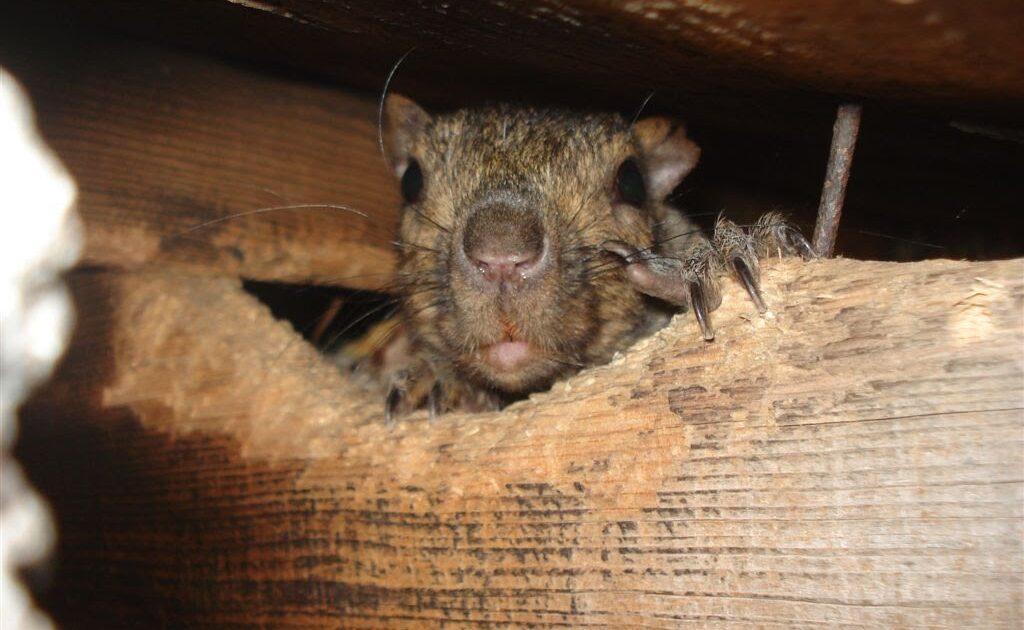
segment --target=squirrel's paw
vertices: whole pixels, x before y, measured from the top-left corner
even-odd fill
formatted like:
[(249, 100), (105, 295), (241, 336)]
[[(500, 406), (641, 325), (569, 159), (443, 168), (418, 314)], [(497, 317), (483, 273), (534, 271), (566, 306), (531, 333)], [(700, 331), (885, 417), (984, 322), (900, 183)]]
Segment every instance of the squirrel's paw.
[(385, 400), (385, 419), (388, 426), (393, 427), (400, 416), (425, 407), (432, 422), (439, 415), (455, 410), (468, 411), (484, 411), (495, 410), (500, 407), (500, 402), (495, 394), (453, 378), (443, 379), (424, 361), (415, 361), (406, 368), (392, 373), (388, 376), (388, 390)]
[(626, 277), (639, 291), (677, 306), (691, 309), (696, 318), (704, 339), (710, 341), (714, 339), (714, 331), (709, 314), (722, 303), (718, 280), (725, 271), (743, 286), (758, 311), (763, 314), (767, 308), (760, 291), (759, 280), (760, 274), (759, 259), (776, 253), (780, 255), (798, 255), (806, 259), (816, 258), (815, 252), (804, 236), (780, 215), (774, 212), (765, 214), (747, 230), (724, 218), (718, 220), (712, 240), (699, 242), (681, 258), (663, 256), (651, 250), (640, 250), (620, 241), (609, 241), (602, 244), (603, 249), (619, 256), (625, 263)]

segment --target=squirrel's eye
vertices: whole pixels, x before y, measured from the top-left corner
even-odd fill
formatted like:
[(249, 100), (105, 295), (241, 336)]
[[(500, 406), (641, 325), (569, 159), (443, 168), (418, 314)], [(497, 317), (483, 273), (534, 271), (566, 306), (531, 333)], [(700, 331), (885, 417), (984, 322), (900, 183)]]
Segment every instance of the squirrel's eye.
[(646, 200), (646, 192), (644, 178), (637, 163), (634, 158), (628, 158), (620, 166), (617, 173), (616, 185), (619, 198), (623, 202), (638, 207), (642, 207)]
[(401, 179), (401, 192), (404, 198), (407, 203), (412, 203), (418, 200), (423, 187), (423, 175), (417, 160), (411, 159)]

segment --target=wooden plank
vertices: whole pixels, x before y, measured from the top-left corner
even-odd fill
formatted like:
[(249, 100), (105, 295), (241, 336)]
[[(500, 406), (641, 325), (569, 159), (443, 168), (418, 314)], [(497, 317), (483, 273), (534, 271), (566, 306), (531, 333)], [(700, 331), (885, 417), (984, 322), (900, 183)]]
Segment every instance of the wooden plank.
[(376, 288), (388, 280), (394, 260), (390, 241), (400, 204), (395, 184), (378, 147), (375, 99), (180, 54), (135, 45), (97, 46), (79, 51), (77, 58), (34, 51), (12, 62), (34, 97), (44, 134), (75, 176), (81, 191), (79, 209), (87, 229), (83, 264), (127, 268), (148, 264), (185, 266), (190, 270), (238, 274), (252, 279), (345, 285), (356, 288)]
[(537, 3), (480, 2), (455, 4), (357, 1), (334, 3), (317, 0), (281, 0), (270, 3), (226, 0), (185, 7), (169, 1), (141, 4), (123, 0), (103, 0), (88, 7), (106, 21), (119, 20), (147, 33), (161, 33), (164, 39), (252, 57), (261, 53), (277, 60), (287, 59), (309, 70), (376, 88), (383, 69), (338, 62), (338, 58), (361, 52), (392, 61), (414, 45), (429, 71), (410, 78), (425, 92), (441, 97), (452, 90), (465, 92), (467, 75), (499, 77), (510, 95), (529, 88), (530, 79), (556, 86), (559, 77), (638, 100), (653, 87), (663, 97), (712, 114), (716, 105), (734, 115), (744, 109), (742, 100), (754, 98), (776, 126), (783, 114), (814, 109), (818, 92), (892, 101), (953, 104), (971, 109), (1005, 111), (1024, 102), (1024, 44), (1017, 35), (1024, 13), (1017, 0), (992, 0), (982, 3), (936, 0), (878, 2), (871, 0), (741, 0), (697, 2), (569, 0)]
[(443, 416), (431, 424), (419, 413), (389, 432), (381, 420), (382, 399), (344, 379), (231, 280), (157, 273), (75, 275), (76, 302), (85, 310), (70, 354), (53, 385), (28, 406), (20, 455), (38, 485), (50, 495), (61, 525), (61, 564), (47, 602), (64, 625), (103, 627), (450, 627), (846, 627), (1019, 628), (1023, 618), (1024, 493), (1024, 260), (984, 263), (940, 261), (904, 265), (837, 260), (768, 264), (764, 293), (773, 314), (761, 320), (735, 286), (727, 282), (713, 345), (701, 342), (694, 324), (685, 316), (609, 365), (595, 368), (500, 413)]
[[(380, 217), (373, 225), (391, 223), (397, 203), (394, 185), (373, 153), (374, 98), (394, 62), (415, 43), (420, 44), (395, 75), (394, 87), (423, 101), (431, 110), (497, 100), (615, 110), (631, 117), (652, 88), (658, 92), (644, 112), (680, 115), (705, 150), (700, 165), (678, 197), (694, 214), (711, 217), (723, 210), (741, 223), (771, 208), (783, 208), (810, 230), (826, 160), (835, 97), (739, 68), (731, 58), (712, 58), (673, 65), (651, 62), (658, 54), (623, 60), (623, 53), (654, 45), (655, 40), (635, 41), (625, 18), (594, 24), (609, 36), (594, 43), (589, 32), (526, 30), (511, 56), (501, 24), (444, 18), (410, 39), (402, 22), (422, 9), (408, 6), (397, 17), (387, 8), (357, 7), (339, 17), (356, 21), (353, 32), (340, 34), (336, 23), (322, 29), (291, 18), (227, 3), (68, 3), (64, 0), (21, 3), (0, 26), (0, 58), (30, 84), (43, 106), (42, 123), (58, 146), (78, 141), (59, 137), (103, 116), (102, 134), (77, 154), (76, 172), (88, 171), (88, 203), (106, 207), (97, 264), (134, 264), (156, 248), (148, 231), (117, 223), (119, 205), (140, 206), (138, 221), (162, 221), (160, 213), (185, 229), (208, 218), (289, 202), (342, 202)], [(1024, 193), (1016, 175), (1024, 162), (1024, 145), (1011, 142), (1021, 106), (1007, 98), (991, 104), (1012, 111), (1002, 122), (983, 105), (955, 106), (937, 97), (923, 105), (869, 99), (838, 250), (850, 257), (893, 259), (933, 257), (1001, 258), (1020, 255), (1018, 201)], [(233, 230), (256, 229), (253, 237), (207, 231), (199, 242), (166, 242), (180, 262), (211, 261), (218, 269), (241, 270), (250, 278), (329, 283), (337, 278), (382, 273), (385, 265), (368, 262), (390, 254), (383, 227), (356, 227), (358, 239), (332, 236), (349, 225), (304, 231), (294, 226), (295, 211), (232, 221)], [(354, 122), (364, 131), (346, 145), (342, 119), (308, 121), (307, 100), (318, 111), (348, 111), (334, 92), (211, 62), (181, 65), (174, 56), (120, 41), (127, 35), (160, 38), (151, 29), (162, 30), (168, 43), (226, 52), (238, 63), (263, 63), (263, 73), (289, 71), (369, 91)], [(172, 147), (172, 161), (128, 154), (117, 134), (146, 132), (145, 127), (168, 127), (184, 144)], [(116, 104), (124, 84), (149, 86), (127, 108)], [(535, 49), (543, 38), (557, 38), (557, 53), (571, 40), (572, 56), (550, 54), (551, 44)], [(361, 245), (344, 261), (338, 261), (336, 242)], [(447, 47), (433, 40), (442, 26), (457, 34)], [(213, 162), (205, 153), (241, 127)], [(112, 167), (126, 172), (126, 182), (107, 182)], [(193, 108), (197, 114), (179, 117), (166, 108)], [(52, 19), (53, 14), (70, 15), (71, 29)], [(81, 87), (91, 80), (101, 87), (99, 96)], [(637, 28), (658, 29), (658, 22), (641, 20)], [(696, 9), (677, 8), (679, 19)], [(879, 11), (908, 11), (888, 4)], [(363, 268), (338, 267), (344, 262), (361, 264)], [(126, 227), (130, 237), (115, 238)]]

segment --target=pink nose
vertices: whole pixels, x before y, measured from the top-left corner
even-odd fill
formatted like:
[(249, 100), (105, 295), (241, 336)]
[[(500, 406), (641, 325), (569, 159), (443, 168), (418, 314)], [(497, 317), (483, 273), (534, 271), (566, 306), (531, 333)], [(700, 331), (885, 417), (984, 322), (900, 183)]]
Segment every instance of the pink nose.
[(467, 256), (480, 272), (487, 282), (498, 284), (506, 283), (517, 284), (529, 277), (536, 268), (541, 256), (541, 251), (540, 247), (510, 252), (486, 248), (475, 249), (467, 252)]
[(549, 258), (546, 254), (547, 241), (540, 217), (531, 208), (499, 200), (477, 208), (468, 220), (462, 243), (462, 266), (475, 283), (483, 289), (520, 288), (525, 280), (542, 274)]

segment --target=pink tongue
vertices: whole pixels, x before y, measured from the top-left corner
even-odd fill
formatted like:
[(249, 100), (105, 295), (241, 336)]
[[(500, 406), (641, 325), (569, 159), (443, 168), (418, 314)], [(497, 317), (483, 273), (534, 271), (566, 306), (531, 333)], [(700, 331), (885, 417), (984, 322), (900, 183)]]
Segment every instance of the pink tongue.
[(521, 341), (513, 341), (511, 342), (501, 342), (494, 344), (488, 348), (486, 352), (488, 362), (498, 369), (511, 370), (528, 360), (530, 355), (530, 347), (529, 343)]

